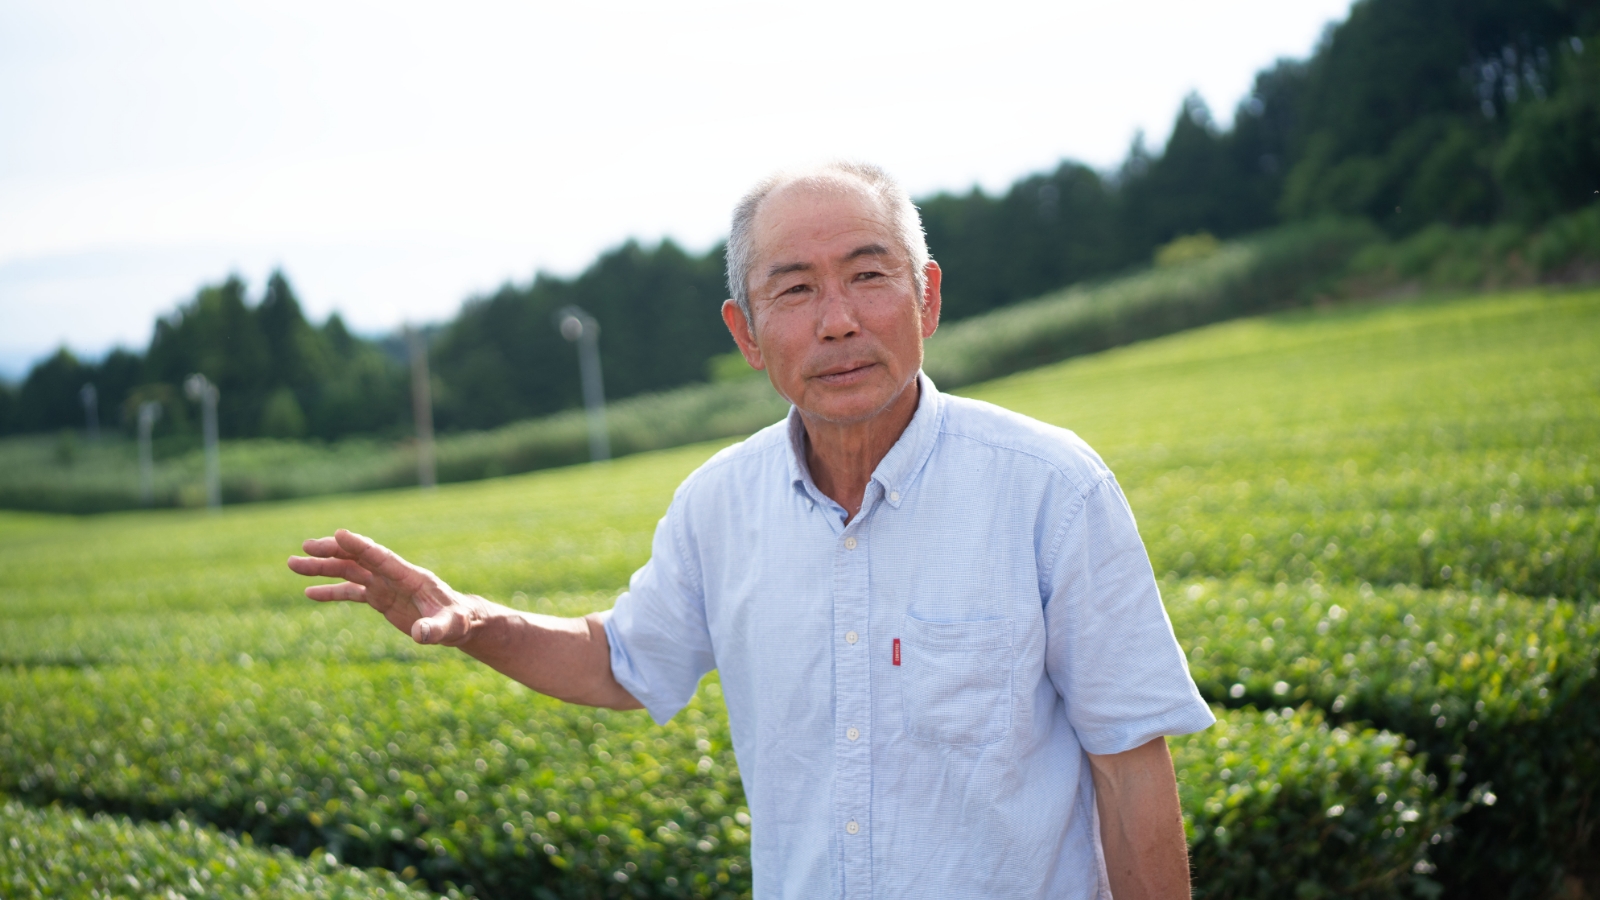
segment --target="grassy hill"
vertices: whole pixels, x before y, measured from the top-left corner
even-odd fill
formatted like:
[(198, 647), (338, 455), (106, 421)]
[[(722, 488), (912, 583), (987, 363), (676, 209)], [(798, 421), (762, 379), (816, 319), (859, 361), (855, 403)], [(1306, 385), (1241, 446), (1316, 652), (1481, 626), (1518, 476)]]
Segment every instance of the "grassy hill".
[[(1542, 292), (1301, 311), (1204, 328), (975, 385), (963, 392), (1074, 429), (1106, 457), (1130, 497), (1180, 638), (1208, 701), (1231, 708), (1225, 728), (1176, 742), (1199, 896), (1409, 896), (1439, 882), (1455, 896), (1545, 896), (1597, 856), (1580, 811), (1600, 801), (1600, 698), (1593, 669), (1600, 644), (1600, 499), (1600, 292)], [(0, 512), (0, 790), (27, 801), (160, 820), (173, 815), (348, 863), (383, 866), (437, 889), (470, 885), (482, 897), (748, 894), (748, 822), (715, 678), (672, 725), (657, 729), (641, 716), (562, 708), (440, 651), (418, 649), (361, 608), (312, 606), (281, 563), (303, 537), (345, 526), (368, 532), (459, 586), (525, 608), (572, 612), (604, 606), (647, 555), (651, 531), (678, 481), (725, 440), (613, 461), (462, 484), (226, 508), (220, 514), (175, 510), (79, 517)], [(4, 806), (0, 831), (18, 832), (25, 807)], [(0, 885), (21, 868), (0, 841)]]

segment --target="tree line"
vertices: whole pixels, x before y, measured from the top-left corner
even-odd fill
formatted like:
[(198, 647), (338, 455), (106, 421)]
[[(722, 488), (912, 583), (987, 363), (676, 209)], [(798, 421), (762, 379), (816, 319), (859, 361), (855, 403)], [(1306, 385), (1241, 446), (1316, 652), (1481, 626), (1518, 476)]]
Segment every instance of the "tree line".
[[(1183, 235), (1236, 236), (1295, 221), (1331, 215), (1363, 217), (1397, 238), (1431, 225), (1533, 224), (1600, 200), (1600, 8), (1573, 0), (1359, 0), (1305, 60), (1282, 60), (1262, 71), (1224, 129), (1196, 95), (1184, 100), (1165, 146), (1152, 153), (1138, 137), (1121, 165), (1107, 173), (1068, 160), (1051, 172), (1025, 177), (997, 196), (978, 189), (919, 198), (932, 252), (945, 268), (945, 316), (955, 319), (1148, 263), (1154, 250)], [(139, 402), (159, 399), (167, 414), (161, 427), (178, 433), (196, 427), (179, 388), (186, 374), (202, 371), (223, 391), (220, 426), (224, 437), (397, 436), (409, 429), (404, 344), (397, 338), (374, 340), (353, 335), (335, 314), (319, 326), (306, 319), (286, 276), (274, 272), (254, 302), (237, 276), (206, 287), (158, 323), (146, 351), (115, 350), (98, 361), (79, 359), (65, 349), (37, 363), (19, 386), (0, 385), (0, 434), (78, 427), (85, 419), (78, 392), (93, 382), (103, 422), (130, 427)], [(543, 274), (467, 301), (455, 319), (429, 332), (437, 426), (445, 430), (477, 429), (575, 406), (581, 399), (575, 350), (559, 337), (554, 320), (560, 307), (576, 303), (598, 319), (607, 395), (618, 398), (711, 378), (715, 359), (734, 350), (715, 310), (725, 294), (722, 246), (695, 255), (666, 240), (652, 248), (629, 241), (570, 279)]]

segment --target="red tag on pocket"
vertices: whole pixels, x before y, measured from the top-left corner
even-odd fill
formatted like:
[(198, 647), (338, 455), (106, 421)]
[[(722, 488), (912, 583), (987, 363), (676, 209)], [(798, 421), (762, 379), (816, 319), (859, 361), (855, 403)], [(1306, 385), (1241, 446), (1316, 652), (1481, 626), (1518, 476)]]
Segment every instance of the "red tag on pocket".
[(894, 638), (892, 646), (892, 664), (895, 666), (901, 666), (901, 643), (899, 638)]

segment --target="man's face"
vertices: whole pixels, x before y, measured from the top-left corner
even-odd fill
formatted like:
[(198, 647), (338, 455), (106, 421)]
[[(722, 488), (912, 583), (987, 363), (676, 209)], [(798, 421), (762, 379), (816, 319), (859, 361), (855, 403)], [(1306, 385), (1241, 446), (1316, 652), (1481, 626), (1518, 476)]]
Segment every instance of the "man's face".
[(776, 390), (806, 414), (832, 423), (845, 424), (872, 419), (905, 395), (922, 363), (922, 340), (932, 335), (938, 324), (940, 274), (936, 263), (928, 263), (926, 289), (918, 297), (910, 260), (896, 238), (886, 211), (861, 187), (845, 182), (820, 188), (796, 182), (777, 190), (765, 200), (754, 222), (756, 253), (748, 278), (753, 331), (733, 302), (724, 305), (724, 318), (750, 365), (767, 371)]

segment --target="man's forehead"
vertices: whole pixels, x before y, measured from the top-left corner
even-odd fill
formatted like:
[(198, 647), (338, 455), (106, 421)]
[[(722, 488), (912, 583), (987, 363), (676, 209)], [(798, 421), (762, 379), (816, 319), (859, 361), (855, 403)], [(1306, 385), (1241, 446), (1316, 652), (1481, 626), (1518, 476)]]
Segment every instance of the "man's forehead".
[(877, 253), (893, 253), (898, 245), (890, 218), (876, 194), (855, 179), (808, 179), (788, 183), (773, 191), (762, 205), (754, 222), (759, 256), (764, 263), (780, 262), (773, 257), (810, 253), (828, 246), (842, 256), (860, 256), (868, 248)]

